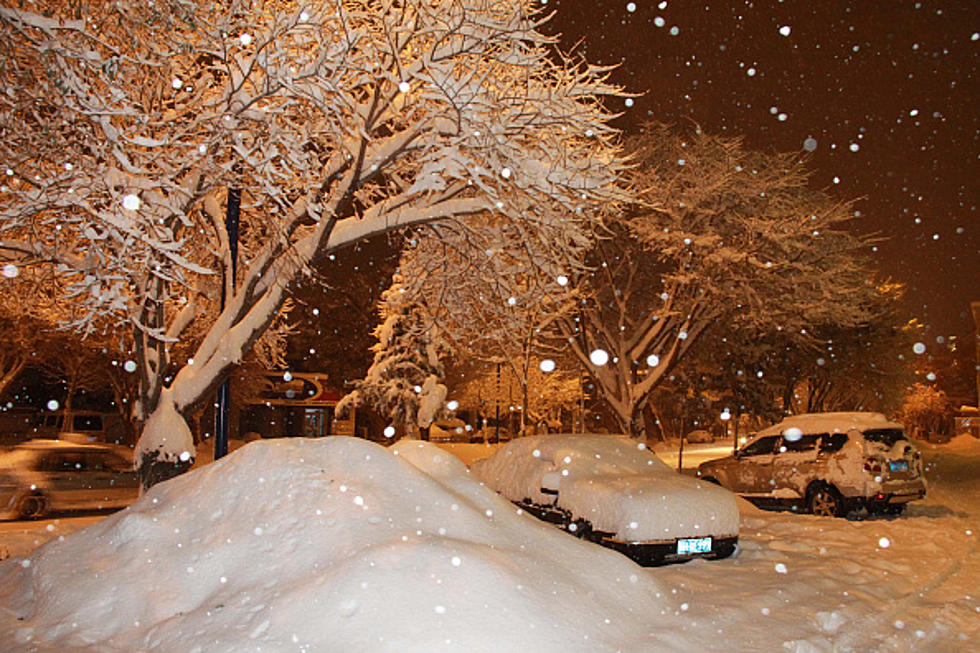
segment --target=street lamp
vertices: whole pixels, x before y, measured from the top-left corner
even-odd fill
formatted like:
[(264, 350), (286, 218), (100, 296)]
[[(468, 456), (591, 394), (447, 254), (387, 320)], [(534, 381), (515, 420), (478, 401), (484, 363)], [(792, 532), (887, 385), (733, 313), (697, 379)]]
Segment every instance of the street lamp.
[[(720, 419), (721, 419), (725, 427), (725, 431), (726, 437), (728, 434), (728, 423), (731, 418), (731, 414), (728, 408), (726, 406), (720, 415)], [(737, 429), (736, 431), (735, 440), (733, 440), (733, 454), (737, 447)]]

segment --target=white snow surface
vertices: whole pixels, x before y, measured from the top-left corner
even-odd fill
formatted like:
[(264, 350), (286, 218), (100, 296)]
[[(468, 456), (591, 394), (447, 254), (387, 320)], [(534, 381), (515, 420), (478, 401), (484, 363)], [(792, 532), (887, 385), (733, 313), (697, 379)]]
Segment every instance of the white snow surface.
[(0, 637), (4, 650), (179, 651), (342, 651), (525, 650), (544, 651), (638, 649), (664, 645), (649, 619), (672, 608), (664, 590), (623, 555), (577, 540), (533, 519), (472, 479), (462, 462), (430, 443), (405, 442), (392, 451), (361, 439), (337, 437), (319, 440), (284, 439), (253, 442), (217, 462), (152, 488), (136, 504), (90, 527), (44, 545), (29, 556), (0, 563)]
[(542, 487), (558, 491), (557, 505), (571, 512), (575, 517), (587, 519), (595, 529), (611, 533), (625, 541), (667, 541), (680, 537), (704, 536), (729, 537), (738, 534), (739, 514), (734, 495), (719, 486), (682, 475), (668, 467), (642, 444), (621, 436), (587, 435), (543, 435), (516, 439), (503, 446), (490, 457), (473, 463), (473, 472), (488, 485), (512, 501), (527, 499), (540, 504), (551, 504), (555, 497), (540, 491)]
[[(655, 651), (924, 652), (977, 650), (980, 625), (978, 530), (980, 526), (980, 440), (963, 434), (944, 446), (919, 442), (931, 488), (925, 500), (911, 504), (903, 516), (855, 521), (762, 511), (741, 500), (740, 552), (733, 558), (643, 569), (620, 556), (515, 513), (505, 501), (473, 483), (457, 462), (419, 441), (397, 443), (398, 459), (374, 445), (337, 438), (324, 441), (269, 441), (250, 444), (231, 456), (155, 488), (135, 506), (93, 524), (93, 517), (0, 524), (0, 547), (15, 557), (0, 564), (0, 649), (7, 651), (296, 651)], [(444, 445), (478, 456), (493, 449), (484, 445)]]
[(804, 433), (837, 432), (847, 432), (853, 429), (858, 430), (892, 428), (902, 429), (904, 425), (888, 420), (883, 414), (868, 412), (827, 412), (823, 413), (811, 413), (788, 416), (778, 423), (760, 431), (755, 435), (780, 435), (790, 428), (800, 428)]

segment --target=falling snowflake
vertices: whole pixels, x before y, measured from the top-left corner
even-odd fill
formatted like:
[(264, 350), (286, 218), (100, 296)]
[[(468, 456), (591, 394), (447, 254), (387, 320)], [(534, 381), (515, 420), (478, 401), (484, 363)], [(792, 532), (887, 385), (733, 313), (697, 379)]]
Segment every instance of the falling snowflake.
[(597, 366), (602, 366), (606, 364), (609, 360), (609, 356), (607, 352), (601, 349), (596, 349), (591, 352), (589, 358), (592, 363)]
[(800, 440), (803, 435), (803, 431), (799, 428), (795, 427), (791, 427), (784, 432), (783, 435), (786, 440), (790, 442), (795, 442)]
[(2, 269), (2, 275), (7, 278), (12, 279), (18, 276), (19, 270), (17, 266), (13, 264), (9, 264), (4, 265)]
[(141, 200), (138, 195), (132, 194), (128, 194), (123, 197), (122, 204), (125, 209), (132, 211), (136, 211), (140, 209), (141, 205)]
[(401, 81), (398, 86), (400, 92), (403, 93), (408, 93), (410, 89), (410, 84), (406, 81)]
[(540, 362), (539, 367), (542, 371), (547, 373), (555, 370), (556, 366), (555, 362), (550, 359), (545, 359)]
[(789, 36), (791, 33), (791, 27), (787, 25), (783, 25), (785, 26), (780, 27), (779, 32), (781, 35), (785, 36)]

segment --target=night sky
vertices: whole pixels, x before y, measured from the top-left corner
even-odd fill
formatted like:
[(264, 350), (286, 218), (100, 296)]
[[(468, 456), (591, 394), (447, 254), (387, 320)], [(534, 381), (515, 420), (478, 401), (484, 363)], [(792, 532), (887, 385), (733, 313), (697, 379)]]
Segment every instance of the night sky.
[(980, 51), (980, 2), (920, 2), (904, 0), (701, 2), (634, 0), (546, 0), (555, 17), (545, 31), (562, 34), (562, 50), (574, 48), (592, 63), (619, 64), (611, 80), (642, 96), (613, 108), (625, 112), (616, 124), (628, 132), (647, 119), (676, 123), (692, 119), (708, 131), (743, 134), (749, 147), (769, 151), (812, 150), (813, 184), (842, 199), (861, 198), (853, 230), (886, 237), (873, 256), (882, 273), (907, 285), (909, 309), (928, 329), (930, 339), (974, 332), (968, 302), (980, 299), (980, 228), (977, 223), (978, 129), (977, 55)]

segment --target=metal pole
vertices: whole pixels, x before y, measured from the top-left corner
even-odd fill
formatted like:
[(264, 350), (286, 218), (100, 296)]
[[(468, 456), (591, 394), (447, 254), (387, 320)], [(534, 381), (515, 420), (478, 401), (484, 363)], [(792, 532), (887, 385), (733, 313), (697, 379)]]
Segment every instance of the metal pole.
[[(226, 229), (228, 238), (232, 269), (230, 280), (225, 280), (226, 289), (221, 296), (221, 310), (225, 309), (225, 298), (229, 290), (233, 292), (237, 273), (237, 257), (241, 194), (241, 189), (229, 187), (226, 208)], [(218, 389), (215, 419), (214, 459), (216, 460), (228, 454), (228, 430), (230, 415), (230, 381), (227, 377)]]
[(678, 455), (678, 461), (677, 470), (679, 474), (682, 469), (682, 465), (684, 446), (684, 442), (685, 438), (682, 432), (680, 439), (680, 445)]
[(500, 384), (501, 364), (498, 360), (496, 370), (496, 381), (495, 404), (495, 431), (493, 441), (494, 444), (499, 443), (500, 421)]

